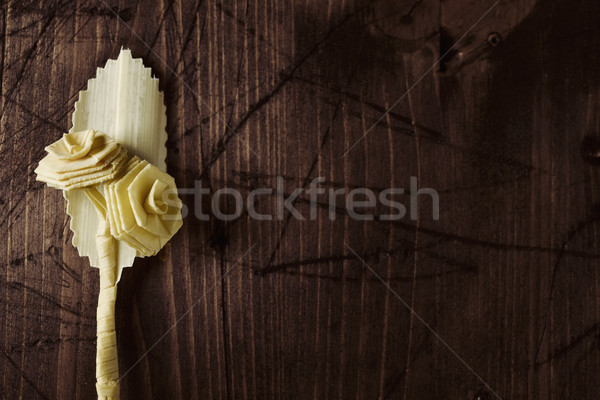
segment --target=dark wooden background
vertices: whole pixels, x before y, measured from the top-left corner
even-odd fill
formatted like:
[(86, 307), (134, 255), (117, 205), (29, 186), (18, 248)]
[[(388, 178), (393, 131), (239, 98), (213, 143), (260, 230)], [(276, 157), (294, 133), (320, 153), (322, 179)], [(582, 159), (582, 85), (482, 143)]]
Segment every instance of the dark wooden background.
[[(429, 200), (421, 198), (418, 221), (352, 221), (340, 205), (335, 222), (329, 219), (324, 199), (316, 220), (255, 221), (245, 215), (230, 223), (196, 220), (193, 196), (182, 197), (192, 212), (167, 249), (125, 271), (119, 287), (117, 310), (120, 367), (123, 399), (255, 398), (260, 399), (494, 399), (494, 392), (503, 399), (598, 399), (600, 384), (600, 166), (600, 2), (589, 0), (393, 0), (220, 1), (19, 1), (1, 2), (0, 238), (0, 394), (3, 399), (94, 399), (95, 317), (99, 275), (73, 248), (62, 194), (35, 181), (34, 170), (47, 145), (69, 129), (73, 105), (90, 77), (124, 46), (153, 69), (165, 93), (168, 116), (168, 168), (180, 187), (192, 188), (198, 179), (211, 189), (275, 187), (277, 175), (285, 178), (286, 194), (322, 175), (326, 188), (408, 188), (411, 176), (440, 193), (440, 221), (433, 220)], [(348, 155), (342, 154), (415, 83), (419, 82)], [(439, 336), (433, 334), (352, 252), (352, 248)], [(276, 215), (275, 196), (260, 198), (257, 210)], [(307, 197), (300, 197), (297, 208), (308, 216)]]

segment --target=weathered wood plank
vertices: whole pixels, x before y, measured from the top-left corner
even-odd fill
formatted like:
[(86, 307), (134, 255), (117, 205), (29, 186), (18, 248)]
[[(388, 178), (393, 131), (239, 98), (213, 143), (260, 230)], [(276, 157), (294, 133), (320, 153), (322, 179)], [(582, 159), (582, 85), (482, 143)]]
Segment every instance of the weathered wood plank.
[[(0, 326), (0, 393), (6, 398), (93, 398), (97, 273), (73, 249), (61, 194), (36, 182), (33, 172), (45, 146), (69, 128), (73, 103), (97, 69), (126, 46), (159, 76), (168, 111), (168, 169), (181, 187), (236, 188), (245, 196), (258, 187), (277, 189), (277, 177), (283, 177), (285, 196), (323, 176), (325, 190), (366, 187), (378, 194), (388, 187), (408, 189), (396, 199), (410, 208), (410, 176), (418, 177), (419, 187), (433, 187), (440, 195), (440, 221), (433, 220), (430, 198), (419, 196), (418, 219), (359, 221), (350, 219), (340, 196), (331, 221), (326, 194), (321, 197), (315, 220), (310, 220), (309, 195), (301, 195), (294, 205), (308, 220), (299, 221), (287, 213), (278, 221), (276, 194), (257, 197), (256, 210), (273, 216), (273, 221), (256, 221), (245, 212), (234, 222), (196, 219), (194, 195), (182, 196), (189, 211), (182, 230), (158, 257), (136, 261), (136, 267), (125, 271), (119, 287), (117, 313), (122, 399), (255, 398), (493, 398), (493, 391), (503, 398), (595, 398), (600, 367), (598, 308), (598, 178), (594, 155), (598, 147), (599, 64), (598, 3), (565, 1), (416, 1), (198, 2), (10, 1), (1, 4), (0, 225)], [(231, 196), (220, 198), (224, 213), (236, 211)], [(210, 211), (209, 195), (203, 196), (203, 211)]]

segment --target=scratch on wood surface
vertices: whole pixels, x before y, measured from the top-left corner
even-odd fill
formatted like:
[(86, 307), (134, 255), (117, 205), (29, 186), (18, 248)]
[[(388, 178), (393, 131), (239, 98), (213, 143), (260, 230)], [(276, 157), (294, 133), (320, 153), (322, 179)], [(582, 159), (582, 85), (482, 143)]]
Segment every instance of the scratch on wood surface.
[(40, 398), (48, 400), (49, 398), (43, 393), (41, 391), (34, 382), (31, 378), (24, 374), (19, 365), (13, 358), (9, 356), (7, 352), (3, 349), (1, 349), (0, 352), (8, 362), (8, 364), (16, 370), (24, 381), (31, 387)]

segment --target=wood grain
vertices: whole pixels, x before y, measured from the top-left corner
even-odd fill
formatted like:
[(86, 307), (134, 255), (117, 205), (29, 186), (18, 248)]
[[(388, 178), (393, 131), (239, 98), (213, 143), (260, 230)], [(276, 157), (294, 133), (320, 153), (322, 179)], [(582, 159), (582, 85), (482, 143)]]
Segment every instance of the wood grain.
[[(1, 2), (0, 231), (0, 397), (4, 399), (94, 399), (95, 312), (99, 274), (73, 249), (62, 194), (36, 181), (33, 172), (47, 145), (69, 129), (73, 104), (97, 69), (126, 46), (159, 76), (168, 111), (168, 168), (180, 187), (236, 188), (245, 194), (258, 187), (277, 189), (277, 177), (284, 178), (286, 195), (322, 176), (325, 189), (366, 187), (378, 194), (385, 188), (409, 188), (412, 175), (422, 187), (436, 188), (440, 197), (440, 220), (433, 220), (430, 199), (420, 195), (417, 219), (353, 221), (339, 202), (332, 222), (325, 197), (314, 220), (299, 221), (287, 213), (278, 221), (276, 195), (258, 197), (257, 211), (274, 216), (273, 221), (256, 221), (245, 212), (236, 221), (200, 221), (193, 213), (201, 209), (192, 195), (182, 195), (189, 212), (181, 231), (158, 257), (140, 260), (124, 272), (119, 288), (116, 314), (123, 399), (267, 398), (460, 399), (518, 399), (597, 399), (600, 372), (599, 199), (600, 99), (600, 3), (569, 0), (491, 1), (487, 0), (347, 1), (308, 0), (301, 2), (256, 1), (40, 1)], [(230, 197), (221, 197), (221, 210), (231, 213), (236, 209)], [(308, 197), (303, 195), (294, 204), (308, 217)], [(210, 211), (209, 195), (203, 197), (202, 211)], [(410, 204), (409, 191), (399, 201)]]

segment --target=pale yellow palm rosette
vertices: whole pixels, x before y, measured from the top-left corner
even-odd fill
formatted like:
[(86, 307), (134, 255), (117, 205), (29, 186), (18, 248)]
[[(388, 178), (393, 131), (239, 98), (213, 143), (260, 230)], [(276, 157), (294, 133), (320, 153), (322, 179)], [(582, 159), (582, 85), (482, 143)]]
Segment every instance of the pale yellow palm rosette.
[[(46, 148), (48, 154), (40, 163), (36, 171), (37, 179), (62, 190), (83, 189), (98, 212), (100, 222), (96, 240), (99, 259), (100, 279), (100, 289), (97, 313), (97, 329), (96, 386), (99, 399), (119, 399), (119, 379), (114, 310), (116, 299), (118, 274), (115, 239), (122, 240), (137, 250), (139, 256), (154, 256), (182, 226), (181, 209), (181, 200), (177, 197), (174, 179), (151, 164), (136, 157), (128, 159), (126, 149), (104, 133), (90, 130), (66, 134), (59, 140)], [(96, 187), (103, 183), (104, 197)]]
[(46, 147), (48, 155), (41, 160), (38, 167), (35, 171), (37, 175), (37, 180), (46, 182), (49, 186), (64, 190), (88, 187), (114, 178), (126, 164), (127, 158), (127, 150), (122, 146), (104, 133), (91, 129), (87, 130), (65, 134), (61, 139)]
[(153, 256), (166, 244), (182, 225), (181, 212), (182, 203), (178, 197), (174, 179), (169, 175), (161, 171), (155, 166), (134, 156), (127, 164), (126, 170), (121, 178), (110, 183), (103, 185), (107, 202), (108, 219), (110, 223), (111, 234), (116, 238), (123, 241), (137, 250), (139, 256)]

